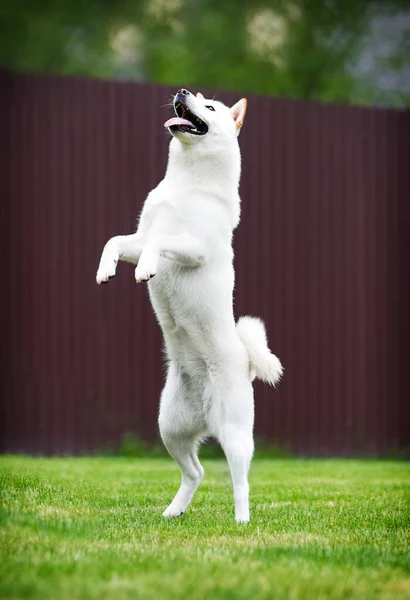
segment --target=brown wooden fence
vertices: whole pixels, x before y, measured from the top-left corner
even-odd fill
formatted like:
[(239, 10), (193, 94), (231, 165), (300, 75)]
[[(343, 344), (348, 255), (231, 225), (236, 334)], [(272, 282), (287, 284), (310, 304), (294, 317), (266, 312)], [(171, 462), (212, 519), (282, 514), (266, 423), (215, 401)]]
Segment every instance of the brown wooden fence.
[[(374, 455), (410, 446), (410, 369), (409, 364), (410, 304), (410, 114), (399, 111), (323, 105), (251, 96), (241, 139), (243, 170), (241, 188), (242, 220), (235, 237), (236, 269), (235, 314), (258, 314), (266, 321), (271, 346), (287, 370), (278, 391), (256, 384), (256, 435), (303, 455)], [(164, 174), (168, 143), (162, 124), (171, 111), (165, 105), (172, 90), (162, 86), (2, 73), (0, 77), (1, 94), (0, 123), (2, 134), (1, 221), (2, 307), (2, 450), (43, 454), (79, 453), (117, 444), (125, 431), (149, 440), (156, 440), (158, 399), (164, 376), (160, 333), (148, 301), (146, 287), (134, 285), (132, 266), (122, 264), (113, 285), (98, 287), (94, 278), (103, 243), (114, 234), (131, 232), (145, 196)], [(218, 92), (217, 98), (231, 103), (238, 97)]]

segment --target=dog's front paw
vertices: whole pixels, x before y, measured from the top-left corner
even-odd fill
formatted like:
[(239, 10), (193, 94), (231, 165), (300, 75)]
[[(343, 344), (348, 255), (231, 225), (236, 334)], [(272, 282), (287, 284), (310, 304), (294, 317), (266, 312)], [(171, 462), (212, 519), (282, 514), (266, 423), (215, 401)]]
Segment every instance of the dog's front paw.
[(116, 269), (118, 261), (118, 258), (116, 254), (103, 254), (100, 263), (99, 267), (97, 272), (96, 279), (97, 284), (101, 284), (108, 283), (114, 277), (116, 273)]
[(137, 283), (141, 283), (150, 279), (156, 274), (157, 268), (158, 259), (156, 255), (145, 255), (143, 253), (135, 270), (135, 279)]
[(116, 271), (116, 263), (114, 260), (112, 263), (100, 266), (97, 272), (96, 279), (97, 284), (103, 284), (107, 283), (114, 278)]

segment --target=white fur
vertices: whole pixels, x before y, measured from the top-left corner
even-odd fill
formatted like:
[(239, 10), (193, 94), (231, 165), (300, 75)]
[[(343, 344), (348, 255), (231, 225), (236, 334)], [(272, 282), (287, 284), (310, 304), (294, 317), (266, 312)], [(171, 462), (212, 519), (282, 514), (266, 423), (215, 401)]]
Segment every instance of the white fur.
[(279, 360), (275, 355), (271, 353), (267, 345), (266, 330), (263, 322), (260, 318), (246, 316), (239, 319), (236, 326), (237, 332), (247, 351), (249, 359), (251, 375), (252, 380), (256, 377), (269, 384), (275, 386), (279, 381), (283, 373), (283, 369)]
[[(242, 100), (230, 109), (218, 102), (188, 94), (187, 107), (209, 126), (208, 133), (202, 136), (176, 132), (170, 144), (168, 165), (165, 177), (148, 196), (142, 211), (137, 232), (131, 235), (114, 237), (108, 241), (103, 251), (97, 275), (97, 283), (104, 283), (114, 276), (119, 259), (136, 264), (135, 277), (137, 282), (149, 280), (148, 287), (153, 308), (162, 329), (169, 363), (167, 377), (160, 404), (159, 427), (165, 446), (180, 466), (182, 477), (180, 489), (164, 513), (165, 517), (177, 517), (185, 511), (204, 474), (197, 456), (199, 442), (211, 435), (221, 443), (229, 463), (234, 487), (235, 517), (238, 522), (247, 522), (249, 518), (249, 489), (247, 477), (254, 447), (253, 440), (254, 411), (252, 381), (255, 375), (271, 384), (277, 383), (282, 373), (280, 361), (268, 350), (264, 325), (259, 319), (244, 317), (235, 324), (233, 312), (234, 271), (233, 266), (232, 233), (240, 220), (240, 200), (238, 192), (240, 173), (240, 153), (237, 139), (246, 109), (246, 101)], [(212, 113), (206, 106), (215, 107)]]

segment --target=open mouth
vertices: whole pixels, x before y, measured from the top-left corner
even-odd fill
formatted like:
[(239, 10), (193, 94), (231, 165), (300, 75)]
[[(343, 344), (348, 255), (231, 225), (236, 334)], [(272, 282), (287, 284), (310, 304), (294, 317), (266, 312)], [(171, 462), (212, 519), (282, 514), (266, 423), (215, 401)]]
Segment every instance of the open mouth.
[(164, 124), (165, 127), (169, 127), (172, 131), (179, 131), (196, 135), (203, 135), (207, 133), (208, 129), (207, 124), (191, 112), (182, 102), (178, 101), (175, 105), (175, 111), (177, 116), (170, 119)]

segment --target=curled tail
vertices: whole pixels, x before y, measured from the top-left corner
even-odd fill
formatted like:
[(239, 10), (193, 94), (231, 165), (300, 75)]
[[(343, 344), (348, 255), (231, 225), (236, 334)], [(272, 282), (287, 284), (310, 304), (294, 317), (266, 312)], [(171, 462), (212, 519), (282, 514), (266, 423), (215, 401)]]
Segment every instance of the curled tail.
[(252, 381), (255, 377), (274, 386), (279, 382), (283, 372), (283, 368), (279, 359), (273, 354), (270, 351), (267, 344), (266, 332), (264, 324), (259, 318), (246, 316), (239, 319), (236, 325), (237, 332), (248, 353)]

